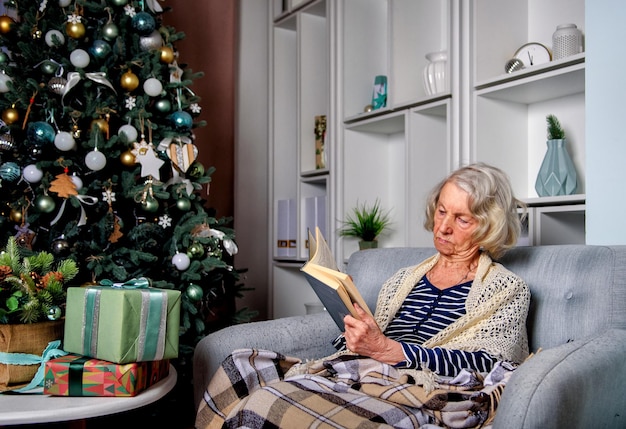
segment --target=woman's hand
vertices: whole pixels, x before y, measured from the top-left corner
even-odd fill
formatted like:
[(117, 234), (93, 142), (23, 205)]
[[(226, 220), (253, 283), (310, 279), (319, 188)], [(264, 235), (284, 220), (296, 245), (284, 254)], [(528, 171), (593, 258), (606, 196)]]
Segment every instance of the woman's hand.
[(344, 317), (345, 330), (344, 337), (346, 341), (346, 345), (349, 350), (362, 356), (366, 356), (388, 364), (395, 364), (405, 360), (401, 345), (397, 342), (386, 337), (382, 332), (373, 318), (355, 303), (354, 306), (360, 319), (355, 318), (350, 315)]

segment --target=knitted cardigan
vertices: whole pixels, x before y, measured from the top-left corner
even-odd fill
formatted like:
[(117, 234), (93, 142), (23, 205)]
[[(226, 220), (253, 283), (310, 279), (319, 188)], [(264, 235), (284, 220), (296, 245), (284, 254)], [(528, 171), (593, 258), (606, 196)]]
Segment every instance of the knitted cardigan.
[[(438, 346), (444, 348), (461, 350), (470, 352), (484, 351), (501, 360), (520, 363), (528, 356), (528, 345), (526, 325), (526, 319), (530, 303), (530, 290), (522, 279), (491, 259), (486, 253), (481, 253), (476, 274), (466, 301), (466, 314), (455, 321), (421, 345), (428, 348)], [(385, 330), (414, 286), (436, 263), (441, 255), (437, 254), (416, 266), (401, 269), (384, 283), (379, 294), (375, 314), (375, 318), (381, 330)]]

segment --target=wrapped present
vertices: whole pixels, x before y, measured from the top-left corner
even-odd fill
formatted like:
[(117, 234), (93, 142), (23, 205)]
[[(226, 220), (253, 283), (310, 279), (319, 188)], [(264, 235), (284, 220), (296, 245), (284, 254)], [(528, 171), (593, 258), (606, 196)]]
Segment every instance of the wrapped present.
[(74, 354), (70, 354), (46, 362), (44, 381), (44, 393), (59, 396), (118, 396), (122, 397), (133, 396), (146, 389), (160, 380), (164, 379), (169, 373), (169, 360), (164, 360), (123, 364), (119, 364)]
[(65, 324), (64, 345), (65, 351), (119, 364), (177, 358), (178, 354), (180, 314), (180, 291), (147, 287), (147, 280), (137, 279), (114, 287), (104, 286), (72, 287), (68, 288)]

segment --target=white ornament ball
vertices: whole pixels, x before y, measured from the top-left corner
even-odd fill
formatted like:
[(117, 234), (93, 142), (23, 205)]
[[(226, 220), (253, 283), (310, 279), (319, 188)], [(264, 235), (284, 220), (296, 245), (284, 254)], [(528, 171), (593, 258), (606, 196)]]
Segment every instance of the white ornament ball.
[(67, 7), (74, 1), (72, 0), (59, 0), (58, 3), (60, 7)]
[(82, 49), (76, 49), (70, 53), (70, 61), (75, 67), (80, 68), (84, 68), (88, 66), (90, 62), (90, 58), (88, 53)]
[(5, 93), (9, 91), (8, 83), (12, 81), (12, 78), (4, 73), (0, 73), (0, 93)]
[(120, 127), (117, 134), (121, 136), (123, 133), (126, 137), (126, 138), (129, 143), (136, 142), (138, 136), (138, 132), (135, 127), (129, 124)]
[(58, 30), (53, 30), (46, 31), (45, 40), (46, 44), (51, 47), (62, 46), (65, 42), (65, 38), (63, 34)]
[(70, 177), (71, 181), (73, 182), (75, 186), (77, 191), (78, 191), (83, 188), (83, 183), (82, 179), (79, 176), (73, 175), (71, 176)]
[(190, 260), (189, 256), (185, 253), (177, 252), (172, 258), (172, 262), (173, 264), (178, 270), (183, 271), (187, 269), (190, 265)]
[(85, 157), (85, 163), (88, 168), (94, 171), (98, 171), (104, 168), (106, 164), (106, 159), (105, 155), (101, 152), (96, 150), (89, 152)]
[(44, 172), (34, 164), (30, 164), (25, 167), (23, 171), (23, 177), (27, 182), (32, 183), (38, 183), (43, 177)]
[(155, 97), (160, 95), (163, 89), (162, 83), (157, 79), (155, 78), (149, 78), (144, 82), (143, 87), (145, 93), (150, 96)]
[(73, 149), (76, 147), (75, 140), (71, 133), (65, 131), (61, 131), (56, 134), (54, 141), (54, 144), (56, 148), (62, 151), (68, 151)]

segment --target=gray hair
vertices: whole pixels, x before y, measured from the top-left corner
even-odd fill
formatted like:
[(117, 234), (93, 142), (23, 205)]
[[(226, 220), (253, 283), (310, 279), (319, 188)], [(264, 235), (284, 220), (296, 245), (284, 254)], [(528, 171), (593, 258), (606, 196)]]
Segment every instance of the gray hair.
[(434, 218), (441, 190), (448, 183), (452, 182), (469, 195), (470, 212), (479, 223), (473, 235), (474, 241), (494, 259), (501, 257), (506, 251), (515, 245), (521, 231), (521, 220), (517, 208), (522, 208), (525, 217), (526, 204), (514, 197), (509, 178), (502, 170), (484, 163), (474, 163), (454, 171), (434, 187), (427, 198), (424, 225), (427, 230), (434, 231)]

